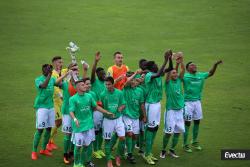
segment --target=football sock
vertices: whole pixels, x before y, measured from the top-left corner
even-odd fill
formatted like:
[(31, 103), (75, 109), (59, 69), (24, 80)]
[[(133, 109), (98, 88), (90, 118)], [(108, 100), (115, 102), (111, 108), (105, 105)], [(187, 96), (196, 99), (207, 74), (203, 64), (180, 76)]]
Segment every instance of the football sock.
[(81, 163), (81, 156), (80, 158), (81, 154), (80, 156), (81, 147), (79, 147), (75, 146), (74, 151), (74, 162), (76, 165)]
[(171, 148), (173, 151), (178, 142), (179, 136), (179, 135), (180, 134), (176, 133), (173, 135)]
[(68, 153), (70, 146), (71, 142), (70, 141), (70, 135), (65, 135), (64, 138), (64, 143), (63, 141), (64, 145), (64, 153)]
[(32, 152), (33, 150), (33, 152), (37, 152), (37, 148), (39, 144), (42, 134), (42, 131), (39, 131), (37, 130), (34, 135), (33, 144)]
[(132, 153), (132, 137), (131, 136), (127, 136), (126, 139), (127, 152), (130, 153)]
[(190, 126), (185, 125), (185, 130), (183, 138), (183, 142), (184, 146), (188, 145), (188, 140), (189, 130)]
[(193, 142), (197, 142), (198, 135), (199, 129), (199, 124), (195, 124), (194, 122), (193, 131), (193, 138), (192, 142), (195, 143)]
[(47, 130), (46, 128), (46, 131), (45, 131), (43, 140), (42, 145), (42, 150), (45, 150), (50, 138), (51, 130)]
[(152, 132), (148, 130), (147, 129), (146, 136), (146, 145), (145, 156), (149, 156), (152, 150), (153, 134), (154, 136), (153, 132)]
[(125, 140), (119, 140), (117, 152), (117, 156), (121, 156), (119, 157), (124, 156), (125, 144)]
[(109, 161), (111, 158), (111, 140), (105, 140), (105, 145), (104, 143), (105, 147), (105, 152), (107, 161)]
[(162, 150), (166, 150), (166, 148), (168, 144), (169, 140), (171, 136), (171, 134), (164, 134), (163, 137), (163, 145)]

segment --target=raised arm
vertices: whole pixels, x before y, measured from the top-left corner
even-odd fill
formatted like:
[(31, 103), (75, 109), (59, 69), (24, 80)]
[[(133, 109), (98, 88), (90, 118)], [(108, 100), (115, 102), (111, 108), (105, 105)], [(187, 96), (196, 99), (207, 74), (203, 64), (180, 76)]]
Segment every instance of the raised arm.
[(165, 73), (167, 73), (171, 71), (172, 69), (173, 71), (173, 65), (172, 56), (170, 56), (169, 59), (169, 66), (166, 70), (165, 68)]
[(214, 64), (212, 68), (209, 72), (209, 76), (207, 77), (209, 77), (213, 76), (216, 70), (218, 65), (223, 63), (222, 60), (220, 60), (218, 61)]
[(82, 65), (83, 69), (83, 73), (82, 77), (85, 78), (87, 77), (88, 65), (84, 63)]
[(173, 51), (169, 50), (165, 52), (164, 57), (164, 62), (160, 69), (161, 70), (157, 70), (159, 71), (154, 75), (151, 76), (151, 79), (157, 78), (161, 76), (164, 70), (170, 56), (172, 56), (172, 52)]
[(132, 79), (139, 73), (139, 70), (137, 70), (134, 74), (127, 78), (127, 80), (125, 84), (123, 85), (126, 86), (127, 86)]
[(72, 71), (70, 70), (68, 70), (67, 73), (66, 73), (57, 79), (55, 84), (58, 85), (62, 82), (62, 80), (68, 76)]
[(181, 65), (181, 70), (179, 76), (180, 79), (183, 79), (185, 72), (185, 66), (183, 61), (183, 57), (180, 57), (180, 61), (181, 62), (177, 63)]
[(96, 79), (95, 75), (96, 71), (96, 68), (99, 61), (101, 57), (99, 50), (95, 55), (95, 58), (94, 63), (92, 67), (91, 76), (91, 83), (94, 83)]
[(46, 68), (48, 75), (47, 74), (46, 79), (43, 83), (39, 85), (39, 88), (44, 89), (47, 87), (52, 74), (52, 68), (49, 66), (47, 66), (47, 70)]
[(167, 84), (170, 80), (170, 73), (169, 71), (166, 75), (166, 82)]

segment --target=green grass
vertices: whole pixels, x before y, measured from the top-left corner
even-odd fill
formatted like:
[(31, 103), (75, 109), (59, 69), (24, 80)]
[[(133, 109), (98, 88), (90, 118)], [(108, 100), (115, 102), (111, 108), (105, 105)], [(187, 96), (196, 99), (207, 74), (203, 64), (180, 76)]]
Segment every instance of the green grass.
[[(204, 0), (196, 1), (188, 0), (184, 1), (178, 0), (125, 0), (93, 0), (89, 1), (83, 0), (68, 1), (64, 0), (43, 1), (25, 0), (9, 0), (0, 2), (0, 59), (1, 69), (0, 76), (1, 80), (0, 109), (1, 113), (0, 122), (0, 166), (31, 166), (44, 167), (65, 166), (62, 162), (62, 133), (58, 136), (57, 141), (60, 145), (60, 150), (55, 152), (53, 158), (42, 157), (36, 162), (31, 161), (30, 156), (33, 136), (35, 129), (35, 113), (32, 107), (35, 95), (34, 80), (41, 72), (41, 65), (49, 62), (54, 55), (62, 55), (66, 65), (70, 59), (65, 49), (69, 41), (74, 40), (81, 48), (78, 59), (83, 58), (92, 64), (94, 53), (98, 50), (102, 51), (103, 58), (100, 65), (106, 68), (112, 64), (112, 54), (118, 50), (124, 53), (126, 63), (134, 71), (137, 67), (137, 63), (140, 58), (152, 59), (161, 64), (164, 51), (170, 47), (175, 51), (183, 51), (185, 55), (185, 63), (191, 60), (197, 63), (200, 71), (207, 71), (217, 59), (222, 59), (225, 63), (219, 67), (215, 76), (207, 80), (203, 96), (203, 103), (204, 119), (201, 126), (199, 138), (204, 149), (203, 151), (186, 154), (181, 150), (181, 141), (176, 149), (181, 156), (178, 160), (169, 158), (160, 161), (156, 166), (250, 166), (250, 161), (220, 161), (220, 150), (227, 148), (250, 148), (249, 142), (250, 134), (250, 110), (249, 65), (248, 58), (250, 50), (250, 30), (249, 9), (250, 1), (244, 0)], [(158, 156), (160, 151), (163, 131), (161, 126), (154, 147), (154, 153)], [(141, 167), (146, 165), (138, 156), (138, 162), (136, 166)], [(95, 161), (98, 166), (105, 166), (103, 161)], [(124, 162), (124, 167), (130, 165)], [(164, 99), (162, 106), (166, 103)]]

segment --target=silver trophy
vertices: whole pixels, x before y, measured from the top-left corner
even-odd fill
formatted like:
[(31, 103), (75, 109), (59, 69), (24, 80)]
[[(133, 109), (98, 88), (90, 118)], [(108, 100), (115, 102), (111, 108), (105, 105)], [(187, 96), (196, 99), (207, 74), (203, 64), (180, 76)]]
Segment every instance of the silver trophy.
[(71, 57), (72, 61), (72, 63), (77, 63), (76, 56), (76, 52), (80, 50), (80, 49), (75, 43), (71, 42), (69, 42), (69, 46), (67, 47), (66, 48), (66, 49), (69, 53)]

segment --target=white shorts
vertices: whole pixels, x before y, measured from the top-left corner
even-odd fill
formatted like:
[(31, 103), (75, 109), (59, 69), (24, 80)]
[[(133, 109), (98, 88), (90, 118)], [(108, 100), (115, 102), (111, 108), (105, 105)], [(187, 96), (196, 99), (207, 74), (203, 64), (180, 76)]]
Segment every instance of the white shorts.
[(111, 139), (113, 133), (116, 132), (119, 137), (125, 137), (125, 128), (124, 124), (122, 120), (122, 116), (118, 117), (120, 118), (114, 119), (110, 119), (104, 118), (103, 121), (103, 138), (106, 139)]
[(140, 119), (133, 119), (129, 117), (124, 115), (123, 117), (123, 121), (125, 126), (125, 131), (128, 132), (132, 132), (134, 134), (138, 134), (140, 133), (139, 120)]
[(36, 112), (36, 128), (39, 129), (43, 129), (53, 127), (55, 126), (55, 113), (54, 108), (49, 109), (43, 108), (38, 108)]
[(198, 101), (189, 101), (185, 102), (184, 118), (185, 120), (186, 121), (199, 120), (203, 118), (202, 109), (200, 100), (196, 100)]
[(145, 123), (142, 121), (139, 122), (140, 131), (144, 132), (145, 130)]
[(87, 146), (91, 144), (91, 141), (92, 143), (95, 139), (95, 135), (94, 128), (91, 129), (83, 132), (77, 133), (73, 133), (72, 135), (72, 139), (71, 139), (76, 146)]
[(160, 125), (161, 110), (161, 106), (160, 102), (152, 104), (146, 103), (145, 103), (147, 118), (147, 127), (153, 128)]
[(72, 133), (72, 117), (71, 119), (70, 115), (63, 115), (62, 118), (62, 132), (67, 133)]
[(176, 133), (181, 133), (185, 132), (185, 128), (183, 116), (183, 109), (179, 110), (171, 110), (165, 111), (164, 116), (164, 132), (169, 134)]
[(93, 116), (94, 121), (94, 125), (95, 131), (99, 131), (102, 127), (103, 119), (103, 113), (102, 113), (98, 111), (94, 111)]

